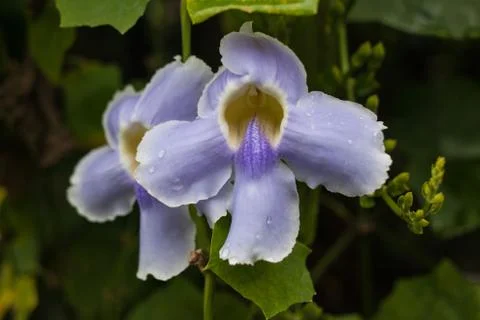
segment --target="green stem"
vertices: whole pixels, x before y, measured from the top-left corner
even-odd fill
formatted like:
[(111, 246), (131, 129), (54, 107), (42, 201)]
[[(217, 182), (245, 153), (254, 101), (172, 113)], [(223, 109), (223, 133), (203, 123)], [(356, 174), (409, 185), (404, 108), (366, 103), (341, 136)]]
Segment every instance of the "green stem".
[[(187, 5), (186, 0), (181, 0), (180, 16), (181, 22), (182, 50), (182, 60), (185, 62), (191, 54), (191, 22), (187, 10)], [(215, 283), (215, 275), (211, 271), (203, 270), (204, 278), (203, 315), (203, 320), (213, 320), (213, 298)], [(198, 223), (197, 226), (208, 229), (205, 221), (202, 223)], [(205, 234), (210, 234), (207, 230)], [(206, 249), (209, 251), (209, 248)]]
[(189, 16), (187, 10), (187, 0), (181, 0), (180, 16), (181, 24), (182, 49), (182, 57), (183, 61), (187, 60), (191, 53), (191, 24)]
[(336, 199), (332, 196), (326, 193), (323, 193), (320, 197), (320, 203), (325, 207), (332, 211), (335, 215), (345, 221), (345, 222), (350, 224), (355, 222), (355, 218), (353, 215), (344, 204)]
[(340, 18), (337, 22), (337, 28), (338, 46), (340, 64), (340, 68), (344, 76), (346, 77), (345, 82), (345, 86), (347, 99), (351, 101), (355, 101), (355, 95), (354, 90), (355, 82), (354, 78), (350, 77), (350, 66), (349, 59), (350, 61), (348, 46), (348, 41), (346, 24), (344, 18)]
[(328, 250), (312, 269), (311, 273), (314, 284), (318, 281), (328, 268), (348, 247), (354, 239), (356, 235), (356, 230), (352, 227), (351, 227), (341, 235), (333, 245)]
[(360, 244), (361, 266), (361, 277), (362, 285), (361, 283), (362, 293), (362, 298), (363, 312), (367, 320), (371, 316), (373, 307), (373, 292), (372, 283), (371, 264), (371, 260), (370, 243), (368, 236), (364, 236), (361, 240)]
[(395, 214), (401, 218), (403, 218), (403, 212), (402, 210), (397, 204), (394, 200), (388, 193), (386, 188), (384, 186), (381, 191), (381, 196), (384, 201), (390, 208)]
[(215, 278), (214, 274), (210, 271), (206, 270), (208, 271), (204, 271), (205, 284), (204, 284), (203, 317), (204, 320), (213, 320), (213, 296), (215, 284)]
[(343, 74), (348, 74), (350, 70), (349, 58), (348, 49), (348, 43), (346, 25), (344, 20), (343, 19), (339, 19), (337, 23), (337, 32), (339, 49), (340, 67)]
[(316, 235), (317, 224), (318, 218), (319, 208), (318, 210), (319, 203), (320, 189), (311, 189), (303, 188), (303, 194), (307, 196), (304, 198), (306, 206), (301, 217), (302, 232), (301, 234), (303, 243), (309, 246), (314, 242)]

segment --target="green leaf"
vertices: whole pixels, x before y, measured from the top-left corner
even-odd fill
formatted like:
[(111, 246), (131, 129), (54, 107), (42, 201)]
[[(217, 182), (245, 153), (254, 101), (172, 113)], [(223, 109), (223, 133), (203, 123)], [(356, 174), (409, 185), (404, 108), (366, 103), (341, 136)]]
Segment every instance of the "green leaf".
[[(440, 190), (445, 194), (445, 202), (439, 213), (431, 217), (431, 227), (438, 235), (448, 238), (464, 234), (480, 227), (480, 199), (477, 194), (480, 187), (480, 180), (475, 173), (480, 172), (480, 137), (478, 133), (478, 119), (480, 115), (478, 104), (480, 97), (480, 84), (465, 78), (458, 78), (438, 83), (417, 83), (405, 84), (402, 91), (391, 97), (391, 107), (392, 113), (387, 134), (398, 138), (399, 144), (397, 148), (403, 153), (407, 155), (407, 164), (403, 169), (411, 173), (411, 181), (416, 194), (420, 194), (420, 188), (423, 182), (429, 178), (431, 163), (440, 155), (444, 156), (447, 160), (445, 179)], [(411, 122), (419, 125), (412, 126)]]
[(306, 267), (305, 262), (306, 258), (310, 251), (308, 248), (301, 244), (297, 243), (291, 254), (281, 262), (277, 263), (270, 263), (262, 261), (258, 262), (253, 266), (247, 266), (243, 265), (231, 266), (226, 261), (219, 259), (219, 251), (225, 240), (229, 229), (229, 218), (223, 218), (215, 224), (212, 239), (210, 260), (206, 268), (212, 271), (220, 278), (246, 298), (252, 301), (261, 308), (266, 318), (271, 318), (276, 314), (287, 309), (290, 306), (296, 303), (311, 301), (314, 291), (310, 275)]
[(59, 26), (59, 15), (56, 9), (52, 6), (47, 6), (39, 17), (30, 24), (29, 31), (29, 36), (28, 40), (30, 53), (38, 66), (43, 73), (51, 82), (56, 83), (59, 81), (61, 70), (63, 64), (65, 52), (72, 46), (75, 38), (75, 32), (73, 28), (61, 29)]
[(89, 26), (92, 27), (103, 25), (111, 25), (123, 34), (134, 25), (139, 18), (144, 13), (147, 4), (150, 0), (104, 0), (100, 1), (96, 0), (56, 0), (57, 6), (61, 14), (61, 27)]
[(102, 115), (113, 95), (115, 91), (119, 89), (121, 84), (121, 74), (119, 68), (114, 65), (107, 65), (91, 62), (85, 62), (80, 64), (78, 68), (66, 76), (63, 82), (65, 93), (67, 116), (70, 128), (78, 140), (88, 147), (102, 144), (104, 141), (103, 131), (101, 123)]
[(474, 284), (470, 283), (459, 273), (451, 262), (445, 260), (437, 266), (431, 274), (410, 279), (400, 280), (396, 282), (393, 292), (383, 303), (374, 320), (417, 320), (430, 319), (441, 320), (464, 319), (480, 319), (480, 301), (477, 288)]
[(415, 34), (432, 35), (443, 37), (461, 38), (476, 37), (480, 37), (480, 2), (476, 0), (458, 0), (454, 1), (448, 0), (357, 0), (350, 13), (349, 20), (355, 22), (380, 22), (394, 28)]
[(187, 8), (193, 23), (198, 23), (204, 21), (213, 16), (224, 11), (234, 9), (240, 10), (248, 13), (257, 12), (261, 12), (271, 14), (298, 15), (315, 15), (317, 12), (318, 4), (319, 0), (187, 0)]
[(190, 320), (198, 320), (202, 312), (202, 295), (201, 291), (188, 281), (182, 278), (177, 278), (168, 282), (167, 286), (159, 289), (152, 294), (144, 301), (135, 307), (127, 316), (127, 320), (142, 320), (167, 319)]

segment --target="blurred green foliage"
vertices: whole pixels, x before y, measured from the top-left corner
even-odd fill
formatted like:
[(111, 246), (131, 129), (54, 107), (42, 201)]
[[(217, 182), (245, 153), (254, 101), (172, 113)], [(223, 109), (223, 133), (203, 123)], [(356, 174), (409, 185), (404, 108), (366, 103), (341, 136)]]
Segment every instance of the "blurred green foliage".
[(387, 319), (395, 320), (428, 318), (441, 320), (460, 319), (480, 319), (480, 295), (478, 294), (480, 287), (470, 283), (461, 276), (450, 261), (444, 260), (436, 267), (431, 274), (406, 280), (399, 280), (395, 285), (392, 294), (382, 304), (378, 313), (374, 319), (382, 320)]
[(457, 39), (480, 36), (480, 3), (475, 0), (459, 0), (455, 1), (445, 0), (356, 0), (348, 19), (354, 22), (369, 22), (373, 21), (380, 22), (401, 30), (415, 34), (419, 34), (432, 35)]

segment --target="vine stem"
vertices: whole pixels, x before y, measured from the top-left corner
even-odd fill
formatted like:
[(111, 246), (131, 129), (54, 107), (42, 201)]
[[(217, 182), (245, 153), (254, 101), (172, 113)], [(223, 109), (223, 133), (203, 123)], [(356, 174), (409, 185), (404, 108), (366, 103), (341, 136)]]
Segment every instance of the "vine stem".
[(207, 270), (203, 272), (205, 280), (204, 290), (203, 305), (203, 319), (206, 320), (213, 320), (213, 296), (215, 284), (215, 278), (214, 274), (210, 271)]
[(363, 236), (360, 242), (360, 254), (361, 268), (362, 293), (362, 297), (363, 311), (366, 319), (369, 319), (372, 313), (373, 305), (373, 293), (372, 280), (371, 251), (370, 240), (367, 235)]
[(311, 274), (314, 284), (318, 281), (328, 268), (348, 247), (354, 239), (356, 235), (356, 229), (351, 227), (340, 236), (333, 246), (328, 249), (328, 250), (312, 269)]
[[(189, 57), (191, 53), (191, 22), (188, 14), (187, 7), (187, 0), (181, 0), (180, 9), (181, 32), (182, 44), (182, 60), (185, 62)], [(213, 320), (213, 298), (215, 286), (215, 274), (208, 270), (203, 270), (204, 280), (203, 308), (203, 320)], [(204, 222), (200, 227), (208, 228)]]
[(384, 201), (391, 210), (398, 216), (402, 218), (403, 214), (403, 212), (402, 210), (388, 193), (386, 188), (384, 186), (381, 191), (381, 196)]
[(187, 7), (187, 0), (181, 0), (180, 14), (181, 26), (182, 49), (182, 60), (185, 61), (187, 60), (191, 53), (191, 22), (188, 14)]
[(340, 62), (340, 68), (343, 74), (346, 78), (345, 82), (346, 92), (347, 99), (351, 101), (355, 101), (355, 95), (354, 90), (355, 80), (349, 75), (350, 71), (349, 54), (347, 33), (346, 24), (343, 17), (337, 21), (337, 26), (338, 46)]

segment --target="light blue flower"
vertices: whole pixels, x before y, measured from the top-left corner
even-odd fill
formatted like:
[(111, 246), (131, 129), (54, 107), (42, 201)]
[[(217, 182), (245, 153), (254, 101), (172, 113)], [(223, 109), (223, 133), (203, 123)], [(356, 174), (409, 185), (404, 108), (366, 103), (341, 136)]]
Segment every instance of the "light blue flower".
[[(137, 146), (146, 131), (152, 126), (170, 120), (193, 120), (196, 116), (196, 107), (203, 88), (213, 75), (209, 67), (199, 59), (192, 57), (183, 64), (177, 59), (158, 71), (142, 93), (137, 93), (130, 87), (116, 94), (104, 114), (103, 123), (108, 145), (91, 151), (77, 165), (71, 178), (71, 185), (67, 192), (69, 202), (76, 207), (79, 213), (90, 221), (103, 222), (128, 214), (136, 199), (140, 209), (140, 249), (138, 277), (144, 280), (149, 273), (159, 280), (165, 280), (181, 272), (188, 266), (189, 254), (194, 249), (195, 229), (186, 206), (170, 208), (152, 197), (133, 179), (133, 172), (137, 165), (135, 155)], [(211, 224), (224, 214), (228, 198), (229, 184), (216, 198), (198, 204), (199, 208), (204, 211)], [(161, 158), (162, 154), (157, 152), (156, 157)]]
[[(234, 185), (231, 206), (232, 224), (227, 238), (220, 252), (220, 257), (232, 264), (252, 264), (259, 259), (278, 263), (292, 251), (299, 229), (299, 201), (294, 178), (304, 182), (312, 188), (322, 185), (332, 192), (338, 192), (348, 196), (357, 196), (372, 193), (385, 182), (391, 159), (385, 152), (383, 142), (383, 125), (372, 112), (353, 102), (343, 101), (320, 92), (308, 93), (305, 69), (294, 53), (287, 47), (272, 37), (251, 30), (251, 23), (247, 23), (237, 32), (230, 33), (223, 38), (220, 45), (223, 66), (205, 88), (199, 101), (198, 118), (194, 121), (171, 121), (155, 127), (147, 133), (138, 148), (136, 178), (150, 194), (171, 207), (199, 201), (216, 195), (233, 175)], [(159, 151), (165, 156), (158, 158)]]

